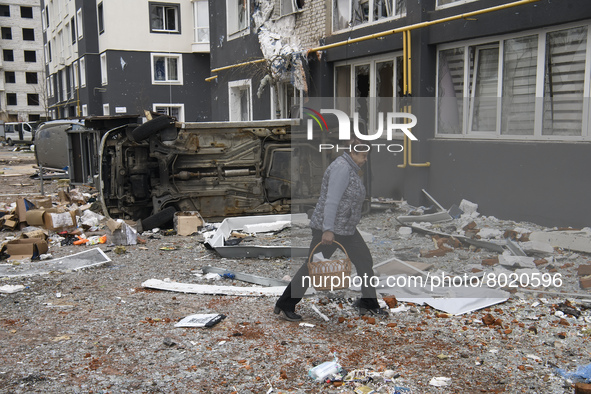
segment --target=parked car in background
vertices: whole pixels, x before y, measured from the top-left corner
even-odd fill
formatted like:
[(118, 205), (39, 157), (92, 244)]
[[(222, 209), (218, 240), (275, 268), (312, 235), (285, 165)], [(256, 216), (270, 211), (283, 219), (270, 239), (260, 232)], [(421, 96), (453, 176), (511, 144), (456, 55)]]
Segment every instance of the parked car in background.
[(15, 144), (28, 143), (32, 142), (34, 139), (35, 127), (35, 123), (23, 122), (9, 122), (4, 124), (4, 138), (7, 144), (11, 146)]

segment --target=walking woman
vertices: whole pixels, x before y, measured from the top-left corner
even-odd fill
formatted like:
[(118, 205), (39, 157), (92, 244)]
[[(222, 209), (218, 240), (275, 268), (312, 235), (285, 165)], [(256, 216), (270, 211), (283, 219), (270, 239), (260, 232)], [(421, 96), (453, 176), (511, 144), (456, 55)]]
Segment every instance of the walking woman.
[[(358, 173), (367, 160), (368, 152), (356, 152), (352, 148), (350, 153), (345, 152), (331, 163), (326, 170), (323, 177), (319, 199), (311, 219), (312, 237), (309, 254), (317, 244), (322, 243), (318, 249), (322, 252), (325, 258), (329, 258), (337, 248), (335, 241), (343, 245), (347, 254), (356, 268), (358, 276), (370, 278), (373, 274), (373, 261), (368, 247), (356, 227), (361, 219), (361, 212), (366, 193), (362, 180)], [(308, 275), (307, 261), (301, 266), (284, 292), (275, 305), (274, 313), (289, 321), (299, 321), (303, 318), (295, 312), (296, 305), (302, 298), (309, 284), (307, 279), (305, 284), (303, 278)], [(357, 304), (358, 310), (361, 315), (370, 314), (384, 317), (388, 317), (388, 312), (379, 307), (376, 297), (376, 290), (364, 280), (361, 290), (363, 295)]]

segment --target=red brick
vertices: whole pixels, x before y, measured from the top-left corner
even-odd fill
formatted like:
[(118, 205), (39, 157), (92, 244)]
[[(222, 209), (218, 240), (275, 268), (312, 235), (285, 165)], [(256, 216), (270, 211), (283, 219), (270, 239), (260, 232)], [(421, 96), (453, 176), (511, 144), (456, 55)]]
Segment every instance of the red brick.
[(591, 275), (587, 276), (580, 278), (580, 285), (581, 289), (587, 289), (591, 288)]
[(591, 384), (583, 383), (576, 383), (575, 386), (575, 394), (591, 394)]
[(489, 266), (493, 266), (499, 264), (499, 260), (498, 257), (492, 257), (494, 258), (484, 259), (482, 261), (482, 265)]
[(579, 276), (586, 276), (591, 275), (591, 265), (580, 265), (577, 272)]

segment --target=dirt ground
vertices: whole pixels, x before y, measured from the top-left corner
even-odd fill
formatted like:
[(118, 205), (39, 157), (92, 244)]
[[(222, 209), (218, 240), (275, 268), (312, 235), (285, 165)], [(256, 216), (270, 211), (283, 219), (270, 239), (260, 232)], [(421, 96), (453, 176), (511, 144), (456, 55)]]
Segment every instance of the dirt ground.
[[(208, 265), (276, 279), (295, 273), (302, 261), (285, 258), (225, 259), (202, 245), (202, 236), (165, 236), (162, 232), (141, 235), (147, 243), (126, 247), (126, 253), (116, 254), (114, 245), (98, 245), (112, 261), (102, 266), (79, 271), (0, 279), (0, 285), (24, 285), (25, 290), (12, 294), (0, 294), (0, 392), (9, 393), (232, 393), (329, 393), (352, 392), (364, 384), (382, 393), (457, 393), (476, 392), (573, 393), (575, 379), (561, 377), (559, 368), (571, 373), (591, 362), (589, 292), (579, 287), (578, 268), (589, 264), (589, 255), (556, 249), (551, 263), (540, 266), (540, 272), (563, 272), (565, 287), (542, 294), (515, 288), (506, 302), (456, 317), (424, 305), (400, 303), (403, 307), (386, 319), (360, 319), (351, 303), (359, 294), (349, 290), (332, 293), (323, 292), (303, 300), (298, 311), (313, 328), (282, 320), (272, 313), (276, 297), (251, 297), (199, 295), (144, 289), (141, 284), (151, 278), (187, 283), (247, 286), (244, 282), (229, 279), (209, 280), (200, 275), (202, 266)], [(369, 244), (376, 263), (392, 256), (433, 264), (433, 271), (444, 268), (459, 273), (478, 267), (495, 253), (457, 244), (441, 257), (421, 257), (421, 251), (436, 248), (430, 236), (414, 233), (409, 238), (400, 236), (394, 217), (402, 212), (392, 210), (375, 212), (364, 218), (359, 228), (375, 236)], [(1, 149), (0, 202), (12, 203), (19, 196), (39, 193), (39, 182), (28, 177), (34, 163), (32, 154)], [(377, 373), (369, 382), (328, 383), (311, 381), (307, 372), (314, 366), (333, 359), (335, 353), (341, 366), (348, 371), (363, 369)], [(175, 322), (193, 313), (220, 313), (227, 317), (213, 328), (174, 328)], [(537, 225), (480, 218), (475, 222), (502, 230), (519, 228), (540, 229)], [(55, 258), (71, 255), (88, 247), (51, 244), (49, 252)], [(57, 181), (45, 181), (44, 190), (51, 194), (57, 190)], [(2, 240), (21, 235), (18, 231), (0, 231)], [(435, 387), (435, 377), (444, 377), (445, 387)], [(316, 308), (329, 318), (327, 322), (312, 309)]]

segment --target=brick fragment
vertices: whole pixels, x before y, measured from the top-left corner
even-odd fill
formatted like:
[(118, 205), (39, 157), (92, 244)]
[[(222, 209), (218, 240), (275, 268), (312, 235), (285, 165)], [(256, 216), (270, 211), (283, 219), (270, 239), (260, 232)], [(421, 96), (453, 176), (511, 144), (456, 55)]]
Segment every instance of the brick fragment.
[(384, 302), (386, 303), (389, 308), (396, 308), (398, 305), (397, 300), (395, 296), (386, 296), (388, 297), (383, 297)]
[(583, 383), (576, 383), (575, 386), (575, 394), (591, 394), (591, 384)]
[(483, 259), (481, 264), (485, 266), (493, 266), (499, 264), (499, 260), (498, 257), (492, 257), (494, 258), (484, 259)]
[(581, 289), (587, 289), (591, 288), (591, 275), (587, 276), (580, 278), (580, 285)]
[(579, 276), (587, 276), (591, 275), (591, 265), (580, 265), (578, 268), (577, 272)]

